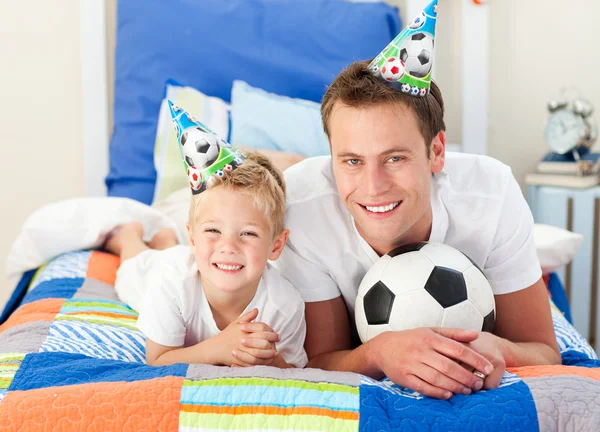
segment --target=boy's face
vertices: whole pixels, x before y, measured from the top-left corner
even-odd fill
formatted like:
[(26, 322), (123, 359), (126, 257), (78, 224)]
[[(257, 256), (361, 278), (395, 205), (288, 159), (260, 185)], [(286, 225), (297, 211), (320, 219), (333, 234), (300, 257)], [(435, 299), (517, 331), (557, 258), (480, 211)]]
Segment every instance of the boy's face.
[(241, 193), (225, 187), (221, 187), (205, 191), (197, 210), (196, 224), (190, 239), (197, 264), (205, 289), (210, 288), (229, 293), (247, 292), (256, 289), (268, 259), (277, 259), (281, 253), (288, 235), (287, 230), (273, 238), (271, 226), (263, 211), (255, 208), (252, 199)]
[(444, 165), (444, 136), (441, 131), (432, 141), (429, 155), (412, 109), (400, 104), (381, 105), (364, 108), (351, 108), (338, 101), (334, 106), (329, 125), (333, 168), (339, 193), (354, 220), (359, 233), (380, 255), (402, 244), (428, 240), (431, 228), (432, 218), (430, 200), (430, 190), (431, 174), (441, 171)]

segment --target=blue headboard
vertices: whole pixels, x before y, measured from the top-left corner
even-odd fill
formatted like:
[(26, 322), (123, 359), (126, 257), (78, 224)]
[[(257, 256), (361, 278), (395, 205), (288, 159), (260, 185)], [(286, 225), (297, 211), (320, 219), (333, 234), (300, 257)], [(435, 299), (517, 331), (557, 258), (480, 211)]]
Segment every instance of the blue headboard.
[(279, 94), (320, 102), (327, 86), (340, 71), (354, 60), (362, 60), (375, 57), (402, 28), (397, 8), (383, 3), (366, 3), (337, 0), (171, 0), (165, 1), (123, 0), (118, 2), (114, 115), (114, 130), (110, 146), (110, 172), (106, 180), (109, 195), (129, 197), (147, 203), (152, 200), (156, 175), (153, 163), (153, 151), (158, 116), (166, 80), (171, 79), (185, 85), (194, 87), (206, 94), (229, 101), (233, 79), (242, 79), (254, 86)]

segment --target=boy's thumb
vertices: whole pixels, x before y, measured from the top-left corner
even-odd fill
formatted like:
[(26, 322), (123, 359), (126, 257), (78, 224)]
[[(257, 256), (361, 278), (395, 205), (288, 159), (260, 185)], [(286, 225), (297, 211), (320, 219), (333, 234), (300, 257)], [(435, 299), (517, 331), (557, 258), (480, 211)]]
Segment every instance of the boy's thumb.
[(237, 321), (240, 322), (249, 322), (253, 320), (257, 317), (258, 313), (258, 309), (257, 308), (253, 308), (252, 310), (240, 316)]

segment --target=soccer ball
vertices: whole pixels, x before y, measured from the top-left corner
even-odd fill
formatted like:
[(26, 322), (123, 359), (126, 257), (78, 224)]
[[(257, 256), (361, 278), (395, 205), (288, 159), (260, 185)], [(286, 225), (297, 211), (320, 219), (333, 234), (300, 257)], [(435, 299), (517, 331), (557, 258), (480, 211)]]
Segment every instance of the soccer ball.
[(384, 64), (381, 69), (381, 76), (388, 81), (398, 81), (404, 74), (405, 69), (404, 64), (399, 58), (395, 57), (391, 57)]
[(401, 91), (405, 93), (409, 93), (411, 90), (411, 85), (406, 83), (401, 86)]
[(212, 165), (217, 160), (220, 150), (220, 141), (217, 136), (205, 131), (198, 127), (190, 128), (185, 130), (181, 138), (182, 149), (185, 160), (188, 166), (201, 170)]
[(409, 25), (409, 28), (415, 30), (419, 29), (424, 25), (426, 21), (426, 17), (424, 13), (425, 12), (422, 12), (414, 18)]
[(420, 94), (420, 90), (419, 87), (415, 86), (414, 85), (411, 89), (411, 95), (416, 96), (418, 96)]
[(422, 32), (414, 34), (403, 42), (400, 48), (400, 59), (404, 62), (406, 70), (410, 75), (420, 78), (427, 76), (431, 69), (432, 65), (432, 60), (434, 45), (434, 39), (429, 35)]
[(427, 92), (427, 89), (423, 88), (421, 89), (420, 90), (420, 96), (422, 96), (422, 97), (426, 96)]
[(394, 330), (405, 330), (422, 327), (434, 327), (457, 328), (480, 331), (492, 331), (495, 319), (495, 304), (492, 288), (483, 273), (466, 255), (447, 245), (436, 243), (423, 242), (406, 245), (395, 249), (377, 260), (364, 277), (359, 287), (355, 305), (355, 322), (360, 339), (365, 342), (383, 332)]

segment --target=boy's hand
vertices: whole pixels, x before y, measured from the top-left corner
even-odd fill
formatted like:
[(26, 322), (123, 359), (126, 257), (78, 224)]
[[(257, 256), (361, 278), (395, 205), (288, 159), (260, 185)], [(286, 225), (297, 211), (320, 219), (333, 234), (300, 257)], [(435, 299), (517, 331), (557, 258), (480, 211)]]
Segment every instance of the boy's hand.
[(278, 355), (276, 348), (275, 343), (279, 341), (279, 335), (270, 327), (266, 323), (245, 321), (241, 323), (240, 328), (244, 333), (244, 337), (240, 340), (240, 344), (237, 348), (233, 350), (232, 355), (236, 360), (233, 366), (271, 365)]
[[(274, 343), (279, 340), (279, 336), (271, 330), (271, 332), (262, 332), (259, 337), (273, 345), (263, 349), (257, 349), (247, 348), (243, 346), (242, 341), (252, 337), (256, 338), (256, 335), (243, 331), (242, 328), (245, 325), (252, 325), (259, 324), (259, 328), (262, 323), (251, 323), (258, 316), (258, 311), (256, 308), (239, 317), (236, 321), (231, 323), (218, 335), (213, 338), (216, 343), (214, 344), (218, 351), (219, 363), (224, 365), (231, 366), (235, 363), (240, 366), (264, 365), (277, 355), (275, 350)], [(266, 346), (266, 344), (260, 344), (259, 345)]]

